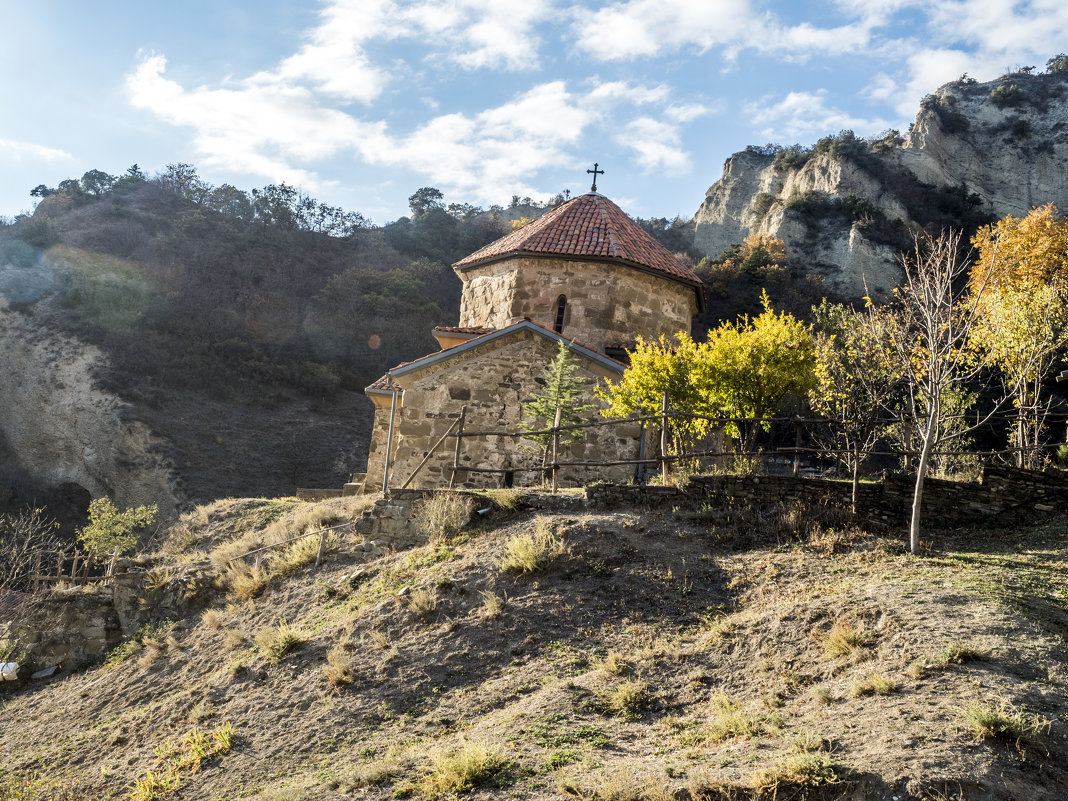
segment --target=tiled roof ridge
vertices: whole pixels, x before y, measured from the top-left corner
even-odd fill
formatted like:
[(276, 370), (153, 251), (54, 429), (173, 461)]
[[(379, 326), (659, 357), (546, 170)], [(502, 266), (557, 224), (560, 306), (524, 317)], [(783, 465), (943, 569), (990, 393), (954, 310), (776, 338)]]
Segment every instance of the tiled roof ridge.
[(629, 266), (656, 273), (696, 286), (702, 283), (693, 271), (679, 263), (671, 252), (652, 237), (614, 203), (602, 195), (592, 192), (574, 198), (548, 211), (540, 217), (476, 251), (452, 265), (459, 269), (521, 255), (619, 261)]

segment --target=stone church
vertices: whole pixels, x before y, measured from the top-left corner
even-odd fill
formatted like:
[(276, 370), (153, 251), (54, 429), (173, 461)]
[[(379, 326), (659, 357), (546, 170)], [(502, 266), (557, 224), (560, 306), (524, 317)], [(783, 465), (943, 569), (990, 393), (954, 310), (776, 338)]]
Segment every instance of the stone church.
[[(363, 491), (381, 490), (388, 442), (390, 450), (389, 487), (400, 487), (426, 458), (410, 487), (448, 486), (451, 477), (457, 438), (443, 438), (465, 407), (464, 431), (516, 431), (523, 416), (522, 404), (539, 390), (538, 380), (557, 354), (560, 342), (569, 342), (578, 372), (590, 388), (590, 403), (602, 408), (592, 389), (606, 379), (618, 381), (626, 365), (621, 361), (639, 336), (649, 340), (689, 330), (702, 301), (701, 280), (606, 197), (593, 190), (566, 202), (452, 265), (463, 283), (459, 325), (433, 328), (440, 351), (396, 367), (364, 390), (376, 408)], [(516, 438), (483, 436), (462, 438), (455, 487), (491, 487), (540, 483), (540, 458)], [(607, 461), (638, 458), (642, 429), (636, 424), (587, 428), (582, 440), (565, 447), (559, 461)], [(634, 466), (561, 469), (564, 486), (597, 479), (625, 481), (634, 475)], [(470, 468), (494, 469), (500, 472), (474, 472)]]

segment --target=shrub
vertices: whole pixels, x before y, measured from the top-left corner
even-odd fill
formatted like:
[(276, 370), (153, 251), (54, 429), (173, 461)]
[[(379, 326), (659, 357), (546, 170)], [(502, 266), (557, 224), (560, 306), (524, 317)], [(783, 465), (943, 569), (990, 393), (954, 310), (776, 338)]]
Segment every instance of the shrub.
[(747, 737), (759, 733), (762, 729), (762, 723), (759, 717), (746, 709), (736, 700), (725, 694), (717, 694), (711, 701), (711, 714), (707, 728), (707, 738), (713, 742), (721, 742), (734, 737)]
[(480, 596), (483, 602), (481, 608), (481, 612), (485, 617), (493, 619), (500, 616), (505, 605), (506, 599), (489, 590), (480, 591)]
[(953, 643), (945, 648), (939, 653), (936, 664), (941, 667), (967, 662), (984, 661), (989, 657), (989, 652), (979, 646), (957, 643)]
[(896, 689), (896, 683), (890, 678), (881, 674), (871, 674), (863, 678), (855, 681), (850, 684), (849, 691), (849, 697), (854, 698), (870, 695), (883, 695), (892, 692)]
[[(318, 555), (321, 537), (312, 533), (281, 548), (271, 554), (268, 563), (271, 572), (281, 576), (290, 574), (306, 566), (314, 563)], [(336, 550), (340, 545), (340, 535), (335, 531), (327, 532), (323, 544), (324, 553), (328, 550)]]
[(88, 510), (89, 523), (78, 531), (79, 542), (91, 553), (100, 554), (108, 554), (117, 549), (122, 553), (132, 551), (138, 544), (138, 531), (152, 524), (155, 520), (158, 509), (156, 505), (128, 508), (120, 513), (109, 498), (103, 497), (91, 502)]
[(991, 100), (997, 107), (1002, 108), (1019, 105), (1023, 100), (1023, 96), (1018, 85), (1014, 84), (1000, 84), (991, 91), (990, 96)]
[(437, 609), (437, 599), (435, 595), (432, 591), (425, 589), (415, 589), (407, 596), (407, 607), (413, 614), (420, 618), (426, 618), (432, 615)]
[(241, 562), (234, 562), (229, 566), (226, 578), (226, 582), (232, 595), (243, 601), (258, 597), (268, 585), (271, 578), (267, 571), (259, 567), (251, 567)]
[(281, 621), (277, 626), (265, 628), (257, 632), (254, 638), (256, 645), (270, 662), (277, 663), (301, 645), (305, 638), (298, 630)]
[(413, 510), (413, 519), (427, 537), (428, 541), (435, 544), (447, 541), (461, 532), (470, 520), (474, 504), (468, 496), (450, 492), (434, 492), (418, 503)]
[(783, 788), (809, 789), (824, 785), (837, 784), (841, 779), (839, 762), (830, 754), (823, 752), (811, 752), (803, 751), (789, 754), (779, 759), (771, 768), (761, 769), (753, 773), (752, 782), (753, 789), (763, 792), (770, 791), (776, 794)]
[(535, 532), (514, 535), (505, 543), (504, 552), (499, 562), (500, 568), (506, 572), (529, 573), (543, 569), (556, 558), (566, 553), (566, 547), (562, 539), (556, 536), (549, 528), (548, 520), (539, 517), (535, 522)]

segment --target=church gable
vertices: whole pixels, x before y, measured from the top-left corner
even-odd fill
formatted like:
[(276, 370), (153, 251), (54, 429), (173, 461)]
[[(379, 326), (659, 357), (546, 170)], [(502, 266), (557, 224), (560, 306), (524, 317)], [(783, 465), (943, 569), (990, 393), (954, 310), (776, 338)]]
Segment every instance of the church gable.
[[(556, 356), (561, 338), (528, 320), (392, 370), (389, 377), (399, 392), (399, 407), (395, 413), (392, 475), (402, 484), (438, 440), (448, 432), (464, 406), (466, 430), (518, 431), (523, 418), (523, 405), (541, 388), (537, 381)], [(531, 455), (521, 449), (515, 438), (481, 437), (464, 439), (461, 462), (464, 466), (521, 471), (534, 468)], [(376, 417), (368, 468), (368, 481), (376, 483), (382, 472), (392, 394), (383, 380), (368, 388), (368, 394), (376, 397)], [(572, 348), (578, 375), (586, 379), (590, 401), (597, 405), (592, 389), (605, 379), (619, 380), (625, 366), (576, 343)], [(620, 430), (595, 429), (571, 450), (571, 457), (598, 460), (614, 453)], [(419, 486), (447, 483), (451, 472), (453, 443), (436, 452), (420, 471)], [(462, 486), (495, 486), (503, 474), (465, 473), (457, 483)], [(636, 436), (636, 430), (621, 432), (627, 441)], [(524, 475), (523, 481), (537, 482), (541, 476)]]

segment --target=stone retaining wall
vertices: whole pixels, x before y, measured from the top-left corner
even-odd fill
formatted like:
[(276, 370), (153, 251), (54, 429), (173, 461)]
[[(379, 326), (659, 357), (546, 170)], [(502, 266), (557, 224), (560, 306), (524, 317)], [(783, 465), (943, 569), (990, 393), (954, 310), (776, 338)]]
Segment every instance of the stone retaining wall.
[[(929, 525), (948, 526), (990, 522), (1031, 522), (1068, 509), (1068, 478), (1062, 475), (997, 466), (985, 468), (981, 482), (976, 483), (926, 479), (924, 494), (924, 517)], [(849, 508), (851, 504), (851, 486), (850, 482), (783, 476), (692, 476), (685, 487), (640, 486), (600, 484), (587, 487), (587, 497), (595, 506), (606, 507), (622, 503), (645, 505), (731, 505), (750, 506), (802, 504)], [(873, 522), (891, 526), (905, 525), (912, 502), (914, 480), (913, 476), (893, 475), (878, 483), (861, 483), (858, 488), (858, 509), (863, 517)]]

